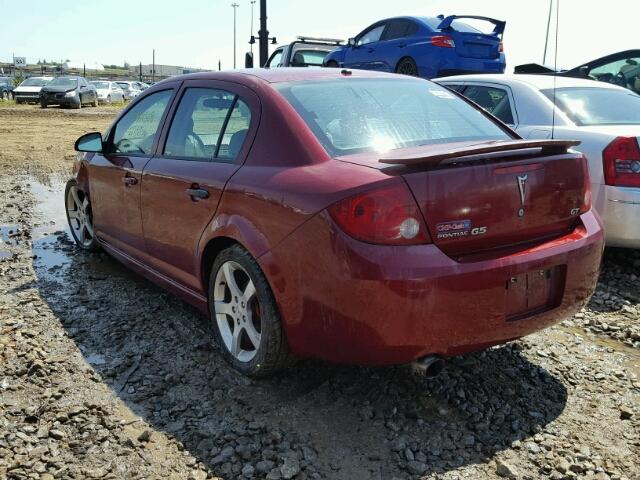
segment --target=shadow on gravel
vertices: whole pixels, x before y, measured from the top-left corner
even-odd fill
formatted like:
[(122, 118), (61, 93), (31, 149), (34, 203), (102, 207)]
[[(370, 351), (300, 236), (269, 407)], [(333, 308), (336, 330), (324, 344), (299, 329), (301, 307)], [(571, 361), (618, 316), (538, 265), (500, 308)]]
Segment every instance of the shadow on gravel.
[(164, 431), (184, 445), (210, 471), (225, 478), (236, 478), (244, 468), (247, 477), (278, 478), (283, 472), (301, 478), (377, 479), (445, 472), (464, 465), (485, 462), (497, 452), (531, 436), (562, 413), (568, 394), (561, 380), (526, 359), (515, 344), (451, 360), (443, 375), (431, 380), (415, 375), (407, 367), (379, 368), (343, 367), (308, 361), (273, 379), (251, 381), (228, 369), (213, 346), (207, 321), (189, 306), (132, 273), (104, 254), (92, 255), (77, 251), (64, 231), (58, 231), (34, 240), (34, 264), (40, 293), (99, 376), (126, 405), (158, 431)]

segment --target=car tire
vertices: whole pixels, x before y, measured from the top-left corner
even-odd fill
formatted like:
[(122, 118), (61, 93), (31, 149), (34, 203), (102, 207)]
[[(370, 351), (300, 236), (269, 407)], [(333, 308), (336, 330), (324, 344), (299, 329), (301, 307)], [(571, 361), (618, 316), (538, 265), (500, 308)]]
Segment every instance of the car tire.
[(9, 91), (8, 94), (8, 99), (9, 101), (13, 100), (14, 97), (13, 92)]
[(80, 187), (75, 179), (72, 179), (67, 182), (65, 189), (65, 208), (68, 224), (73, 238), (77, 246), (86, 251), (96, 251), (100, 250), (99, 244), (94, 234), (92, 208), (89, 195)]
[(2, 100), (4, 101), (8, 100), (8, 92), (6, 91), (2, 91)]
[(108, 95), (106, 101), (107, 105), (111, 105), (112, 102), (111, 95)]
[(235, 369), (245, 375), (253, 377), (262, 377), (271, 375), (291, 365), (293, 362), (275, 299), (265, 276), (251, 254), (239, 245), (234, 245), (220, 252), (215, 260), (210, 273), (208, 292), (209, 307), (215, 340), (225, 360)]
[(76, 106), (74, 103), (73, 108), (76, 109), (81, 109), (82, 107), (82, 99), (80, 96), (78, 104)]
[(338, 66), (339, 66), (337, 62), (333, 60), (331, 60), (326, 63), (327, 68), (338, 68)]
[(41, 100), (40, 103), (41, 108), (47, 108), (48, 105), (47, 105), (46, 101)]
[(92, 107), (98, 107), (98, 97), (96, 93), (94, 96), (94, 99), (92, 103), (91, 102)]
[(399, 61), (396, 67), (396, 73), (412, 76), (418, 76), (418, 70), (416, 62), (410, 57), (405, 57)]

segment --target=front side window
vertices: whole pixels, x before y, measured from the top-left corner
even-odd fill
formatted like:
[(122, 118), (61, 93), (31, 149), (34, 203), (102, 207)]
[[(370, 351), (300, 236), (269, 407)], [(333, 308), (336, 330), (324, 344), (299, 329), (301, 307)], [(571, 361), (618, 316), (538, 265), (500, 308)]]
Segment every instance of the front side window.
[(161, 121), (172, 94), (172, 90), (164, 90), (150, 95), (140, 101), (119, 120), (114, 130), (112, 141), (112, 153), (151, 155), (154, 141)]
[(283, 51), (282, 49), (275, 51), (268, 64), (267, 67), (279, 67), (282, 65), (282, 61)]
[(385, 26), (384, 24), (375, 27), (369, 30), (362, 35), (357, 41), (357, 45), (364, 45), (375, 42), (379, 41), (384, 30)]
[(463, 94), (468, 98), (480, 106), (484, 109), (498, 118), (503, 122), (507, 124), (513, 125), (514, 121), (509, 96), (506, 90), (499, 88), (484, 86), (479, 86), (471, 85), (466, 88)]
[(291, 103), (329, 153), (334, 156), (371, 151), (381, 152), (397, 148), (429, 144), (463, 141), (511, 139), (509, 135), (481, 112), (441, 86), (417, 79), (385, 79), (355, 78), (347, 81), (335, 80), (284, 83), (276, 85), (281, 94)]
[(600, 81), (614, 84), (628, 88), (640, 94), (640, 58), (628, 58), (605, 64), (590, 70), (589, 75)]
[(248, 107), (232, 93), (221, 90), (205, 88), (188, 88), (183, 95), (175, 114), (169, 131), (164, 151), (165, 156), (176, 158), (207, 161), (216, 158), (227, 161), (234, 161), (242, 145), (249, 125), (250, 115)]
[(555, 96), (555, 103), (573, 122), (580, 126), (601, 125), (640, 125), (640, 96), (632, 92), (613, 88), (603, 88), (582, 87), (578, 88), (561, 88), (556, 90), (554, 95), (553, 89), (541, 90), (552, 102)]

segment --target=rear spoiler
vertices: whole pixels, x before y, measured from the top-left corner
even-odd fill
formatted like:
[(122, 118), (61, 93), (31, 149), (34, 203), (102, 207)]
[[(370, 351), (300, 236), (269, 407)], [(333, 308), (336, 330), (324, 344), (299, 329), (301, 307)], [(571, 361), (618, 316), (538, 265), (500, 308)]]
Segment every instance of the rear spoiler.
[(452, 28), (452, 22), (457, 19), (465, 19), (463, 18), (472, 19), (486, 21), (495, 25), (493, 33), (499, 36), (503, 35), (507, 21), (503, 21), (487, 17), (480, 16), (466, 15), (452, 15), (445, 18), (442, 15), (437, 18), (442, 18), (442, 22), (436, 27), (441, 30)]
[(545, 65), (534, 63), (529, 63), (515, 66), (514, 70), (514, 74), (545, 74), (560, 73), (560, 70), (556, 70), (552, 67)]
[(392, 151), (378, 160), (381, 164), (412, 166), (422, 165), (435, 166), (446, 160), (457, 159), (481, 155), (485, 158), (490, 157), (503, 156), (502, 152), (516, 152), (529, 149), (541, 149), (540, 154), (547, 155), (565, 153), (569, 148), (580, 144), (582, 142), (575, 140), (508, 140), (504, 141), (493, 141), (471, 144), (465, 142), (456, 148), (456, 144), (444, 144), (430, 145), (425, 152), (425, 147), (420, 147), (421, 152), (416, 149), (405, 150), (404, 154), (393, 155)]

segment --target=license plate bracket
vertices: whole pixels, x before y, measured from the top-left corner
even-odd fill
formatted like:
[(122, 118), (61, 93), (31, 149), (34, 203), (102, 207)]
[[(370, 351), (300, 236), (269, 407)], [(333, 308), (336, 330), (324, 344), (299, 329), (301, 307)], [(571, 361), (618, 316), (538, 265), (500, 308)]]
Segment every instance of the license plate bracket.
[(566, 272), (566, 265), (561, 265), (549, 268), (542, 268), (515, 275), (507, 279), (505, 289), (505, 316), (507, 321), (514, 321), (555, 308), (559, 305), (563, 295)]

